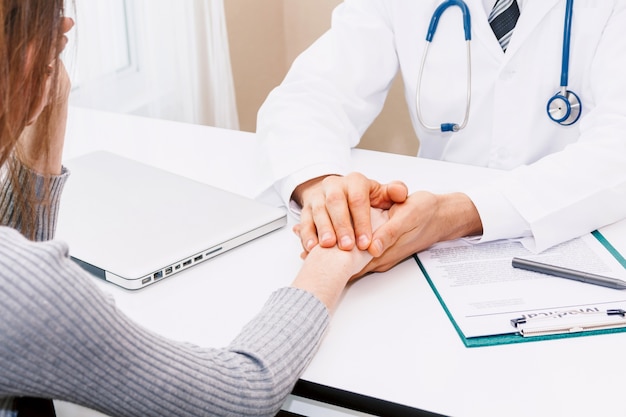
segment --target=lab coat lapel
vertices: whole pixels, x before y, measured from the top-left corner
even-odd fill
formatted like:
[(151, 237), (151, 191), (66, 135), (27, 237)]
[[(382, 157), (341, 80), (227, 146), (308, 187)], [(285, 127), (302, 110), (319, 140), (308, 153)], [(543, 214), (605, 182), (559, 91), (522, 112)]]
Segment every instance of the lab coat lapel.
[(482, 43), (484, 48), (498, 61), (501, 61), (503, 53), (499, 43), (488, 21), (488, 15), (485, 10), (482, 0), (472, 0), (466, 2), (470, 10), (472, 26), (472, 42), (476, 41)]
[(555, 7), (562, 7), (563, 11), (563, 19), (565, 15), (565, 0), (542, 0), (540, 1), (526, 1), (523, 9), (508, 47), (506, 55), (510, 59), (523, 44), (529, 36), (535, 29), (546, 15)]
[(501, 62), (508, 61), (515, 52), (524, 42), (549, 11), (553, 8), (562, 5), (564, 15), (565, 9), (565, 1), (561, 0), (538, 0), (526, 1), (510, 43), (507, 49), (507, 53), (503, 54), (502, 50), (488, 22), (488, 15), (485, 10), (482, 0), (473, 0), (467, 2), (470, 9), (472, 20), (473, 39), (479, 40), (490, 54), (497, 60)]

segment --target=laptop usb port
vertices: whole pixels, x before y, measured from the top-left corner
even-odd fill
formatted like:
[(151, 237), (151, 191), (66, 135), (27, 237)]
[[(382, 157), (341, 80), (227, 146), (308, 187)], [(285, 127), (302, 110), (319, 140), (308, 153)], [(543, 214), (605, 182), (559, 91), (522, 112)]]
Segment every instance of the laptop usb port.
[(185, 267), (191, 264), (192, 260), (190, 259), (188, 260), (186, 260), (185, 263), (184, 261), (182, 265), (184, 266), (182, 267)]
[(201, 255), (203, 254), (199, 255), (194, 258), (194, 262), (197, 262), (203, 259), (203, 255)]

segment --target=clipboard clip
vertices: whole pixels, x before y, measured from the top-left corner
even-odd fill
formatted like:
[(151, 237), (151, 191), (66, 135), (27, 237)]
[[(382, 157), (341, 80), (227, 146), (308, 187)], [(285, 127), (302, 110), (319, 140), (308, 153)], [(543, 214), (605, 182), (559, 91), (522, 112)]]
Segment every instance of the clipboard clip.
[[(515, 318), (510, 320), (512, 326), (518, 329), (519, 334), (525, 337), (572, 333), (597, 330), (601, 330), (626, 327), (626, 310), (622, 309), (609, 309), (603, 312), (583, 313), (578, 313), (582, 316), (587, 316), (592, 318), (592, 320), (582, 321), (582, 320), (575, 323), (565, 322), (545, 325), (546, 320), (554, 319), (556, 317), (535, 317), (531, 318), (525, 317)], [(598, 318), (599, 315), (603, 318), (593, 320), (593, 317)]]

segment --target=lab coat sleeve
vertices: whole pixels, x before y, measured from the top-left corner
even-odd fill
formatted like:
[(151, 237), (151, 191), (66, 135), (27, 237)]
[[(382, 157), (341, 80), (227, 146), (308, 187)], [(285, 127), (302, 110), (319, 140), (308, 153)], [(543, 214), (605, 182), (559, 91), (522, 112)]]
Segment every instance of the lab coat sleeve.
[(336, 8), (333, 13), (331, 29), (296, 59), (283, 82), (271, 92), (258, 113), (257, 134), (262, 155), (260, 159), (265, 166), (260, 169), (268, 176), (268, 184), (273, 183), (287, 205), (294, 188), (304, 181), (327, 174), (344, 174), (350, 171), (350, 149), (357, 145), (363, 133), (382, 109), (387, 92), (398, 70), (398, 61), (395, 53), (393, 34), (388, 21), (385, 2), (370, 0), (347, 0)]
[[(626, 217), (626, 78), (623, 73), (626, 60), (626, 38), (622, 30), (626, 25), (626, 3), (615, 2), (614, 11), (604, 30), (593, 60), (585, 91), (586, 107), (579, 123), (580, 135), (578, 140), (561, 151), (546, 156), (534, 163), (513, 169), (506, 178), (488, 187), (469, 190), (467, 194), (477, 196), (474, 201), (481, 216), (485, 233), (482, 240), (492, 240), (523, 235), (524, 221), (528, 224), (533, 236), (524, 240), (525, 245), (531, 250), (540, 251)], [(488, 192), (493, 201), (483, 198)], [(510, 204), (503, 203), (503, 196)]]

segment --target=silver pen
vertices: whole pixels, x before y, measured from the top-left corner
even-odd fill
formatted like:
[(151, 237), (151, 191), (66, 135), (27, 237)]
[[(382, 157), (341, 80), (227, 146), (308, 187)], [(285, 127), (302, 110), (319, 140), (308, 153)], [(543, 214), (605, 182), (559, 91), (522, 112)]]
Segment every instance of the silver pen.
[(626, 282), (622, 280), (595, 274), (580, 271), (562, 267), (547, 264), (535, 261), (514, 257), (512, 261), (512, 266), (516, 268), (522, 269), (545, 274), (568, 279), (587, 283), (620, 290), (626, 289)]

